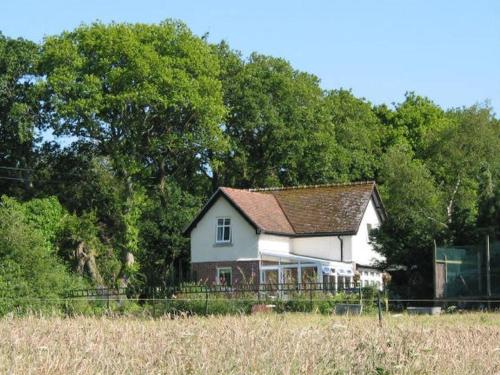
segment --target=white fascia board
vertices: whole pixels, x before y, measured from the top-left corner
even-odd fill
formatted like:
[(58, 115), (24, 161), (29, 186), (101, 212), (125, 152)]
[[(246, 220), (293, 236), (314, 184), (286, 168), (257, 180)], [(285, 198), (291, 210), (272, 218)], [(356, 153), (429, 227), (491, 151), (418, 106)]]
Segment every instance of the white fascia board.
[(290, 253), (284, 253), (275, 251), (267, 250), (260, 250), (259, 252), (262, 260), (262, 256), (267, 256), (272, 258), (279, 259), (293, 260), (298, 261), (298, 260), (303, 261), (310, 263), (320, 263), (323, 265), (334, 267), (339, 267), (352, 269), (354, 263), (350, 262), (345, 262), (331, 261), (331, 260), (312, 257), (303, 256)]

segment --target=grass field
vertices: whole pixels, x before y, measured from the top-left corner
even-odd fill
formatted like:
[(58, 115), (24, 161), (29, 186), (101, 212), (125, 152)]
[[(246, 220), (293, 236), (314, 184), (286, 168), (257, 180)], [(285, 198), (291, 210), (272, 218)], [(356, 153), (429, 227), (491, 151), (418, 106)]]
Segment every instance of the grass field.
[(416, 373), (437, 374), (500, 374), (500, 315), (477, 313), (434, 317), (387, 316), (381, 329), (373, 316), (347, 318), (297, 314), (179, 318), (175, 319), (103, 318), (3, 318), (0, 322), (0, 373), (27, 374), (100, 374), (115, 373), (192, 374), (410, 374)]

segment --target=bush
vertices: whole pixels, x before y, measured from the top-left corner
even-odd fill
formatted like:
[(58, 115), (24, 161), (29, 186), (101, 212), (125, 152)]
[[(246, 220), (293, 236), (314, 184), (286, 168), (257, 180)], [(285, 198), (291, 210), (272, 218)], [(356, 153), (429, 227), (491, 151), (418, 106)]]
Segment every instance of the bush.
[[(60, 261), (50, 245), (52, 239), (53, 219), (54, 215), (50, 215), (50, 225), (44, 225), (42, 218), (33, 218), (33, 212), (14, 200), (4, 197), (0, 203), (0, 316), (9, 312), (22, 313), (35, 311), (46, 312), (52, 312), (61, 308), (61, 297), (65, 290), (85, 286), (83, 280), (70, 274), (65, 265)], [(33, 206), (42, 207), (56, 205), (57, 201), (50, 200)], [(52, 212), (58, 213), (57, 206)]]

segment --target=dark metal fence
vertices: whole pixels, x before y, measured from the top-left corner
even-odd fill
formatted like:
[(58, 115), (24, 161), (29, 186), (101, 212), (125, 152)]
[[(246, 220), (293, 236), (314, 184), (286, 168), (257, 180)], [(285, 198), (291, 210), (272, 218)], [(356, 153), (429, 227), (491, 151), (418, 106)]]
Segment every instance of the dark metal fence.
[(223, 295), (229, 298), (252, 294), (259, 295), (270, 295), (279, 297), (291, 294), (318, 292), (332, 294), (336, 294), (340, 292), (350, 294), (356, 293), (360, 294), (363, 288), (358, 283), (343, 284), (335, 285), (335, 283), (286, 283), (278, 284), (274, 283), (264, 284), (239, 284), (231, 286), (223, 285), (212, 285), (185, 283), (172, 286), (150, 287), (102, 288), (69, 290), (64, 297), (71, 298), (78, 298), (82, 297), (93, 298), (117, 298), (122, 296), (148, 298), (170, 298), (177, 295), (190, 295), (194, 294), (213, 295)]
[(444, 311), (451, 312), (463, 310), (499, 311), (500, 307), (500, 299), (406, 299), (393, 296), (387, 290), (380, 293), (375, 286), (362, 287), (358, 284), (338, 285), (331, 283), (271, 284), (240, 284), (232, 286), (222, 285), (202, 285), (191, 283), (186, 283), (173, 286), (138, 288), (102, 288), (70, 290), (63, 296), (48, 298), (28, 298), (4, 299), (8, 305), (6, 311), (14, 311), (20, 313), (38, 311), (42, 312), (56, 310), (72, 316), (79, 314), (113, 314), (130, 313), (156, 317), (186, 314), (190, 315), (233, 314), (250, 313), (261, 308), (270, 309), (278, 313), (285, 312), (319, 312), (325, 314), (337, 313), (336, 309), (344, 306), (361, 307), (363, 315), (378, 312), (380, 319), (382, 312), (404, 312), (409, 307), (419, 307), (440, 306)]
[(362, 304), (367, 308), (374, 305), (377, 293), (376, 287), (362, 287), (358, 284), (352, 283), (345, 283), (337, 285), (333, 283), (295, 283), (239, 284), (231, 286), (225, 285), (212, 285), (189, 283), (183, 283), (173, 286), (151, 287), (104, 288), (69, 290), (64, 297), (70, 306), (78, 301), (87, 302), (92, 306), (106, 306), (109, 311), (113, 311), (130, 302), (136, 302), (140, 304), (153, 316), (182, 313), (207, 315), (212, 314), (229, 314), (239, 312), (249, 313), (253, 310), (253, 306), (258, 305), (273, 309), (279, 312), (290, 311), (309, 312), (319, 308), (322, 313), (331, 312), (335, 305), (339, 303)]

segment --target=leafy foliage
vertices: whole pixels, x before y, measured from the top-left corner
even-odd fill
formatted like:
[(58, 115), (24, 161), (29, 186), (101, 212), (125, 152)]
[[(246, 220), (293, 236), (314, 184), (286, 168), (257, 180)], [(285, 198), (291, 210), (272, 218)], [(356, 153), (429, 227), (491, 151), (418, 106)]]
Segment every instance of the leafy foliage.
[[(71, 274), (63, 262), (59, 259), (54, 251), (55, 247), (54, 241), (62, 219), (63, 209), (55, 199), (34, 200), (24, 204), (15, 201), (7, 197), (3, 197), (0, 204), (0, 294), (2, 298), (0, 304), (0, 314), (4, 313), (13, 309), (25, 309), (36, 302), (36, 298), (44, 298), (49, 300), (45, 303), (50, 307), (51, 299), (58, 299), (67, 288), (75, 288), (84, 284), (81, 279)], [(42, 208), (44, 213), (36, 212)], [(52, 212), (52, 216), (45, 216), (45, 211), (48, 215)]]
[[(40, 124), (42, 117), (38, 100), (38, 93), (34, 81), (35, 69), (39, 56), (39, 46), (28, 40), (7, 38), (0, 31), (0, 166), (9, 168), (18, 167), (30, 168), (34, 158), (33, 147), (36, 140), (36, 125)], [(7, 192), (16, 195), (23, 194), (25, 188), (29, 187), (28, 173), (24, 169), (22, 174), (14, 173), (11, 169), (1, 169), (3, 177), (0, 181), (0, 191)], [(18, 178), (25, 183), (21, 190), (18, 185), (11, 185), (9, 178)]]
[[(378, 251), (386, 257), (386, 266), (405, 266), (406, 280), (418, 295), (428, 294), (432, 241), (466, 243), (499, 229), (500, 212), (500, 122), (486, 104), (446, 111), (425, 97), (409, 92), (401, 104), (375, 106), (345, 90), (324, 91), (317, 76), (297, 70), (286, 60), (255, 53), (246, 58), (223, 42), (215, 46), (194, 35), (183, 23), (168, 20), (156, 25), (115, 23), (83, 25), (74, 30), (46, 38), (40, 45), (21, 39), (10, 39), (0, 34), (0, 168), (0, 190), (4, 197), (0, 209), (0, 290), (10, 290), (7, 285), (17, 285), (13, 295), (54, 295), (84, 278), (89, 284), (110, 286), (135, 284), (153, 286), (172, 282), (187, 275), (189, 264), (188, 240), (181, 233), (196, 211), (218, 186), (254, 187), (355, 181), (373, 179), (379, 184), (389, 219), (374, 234)], [(57, 140), (40, 139), (40, 132), (53, 133)]]

